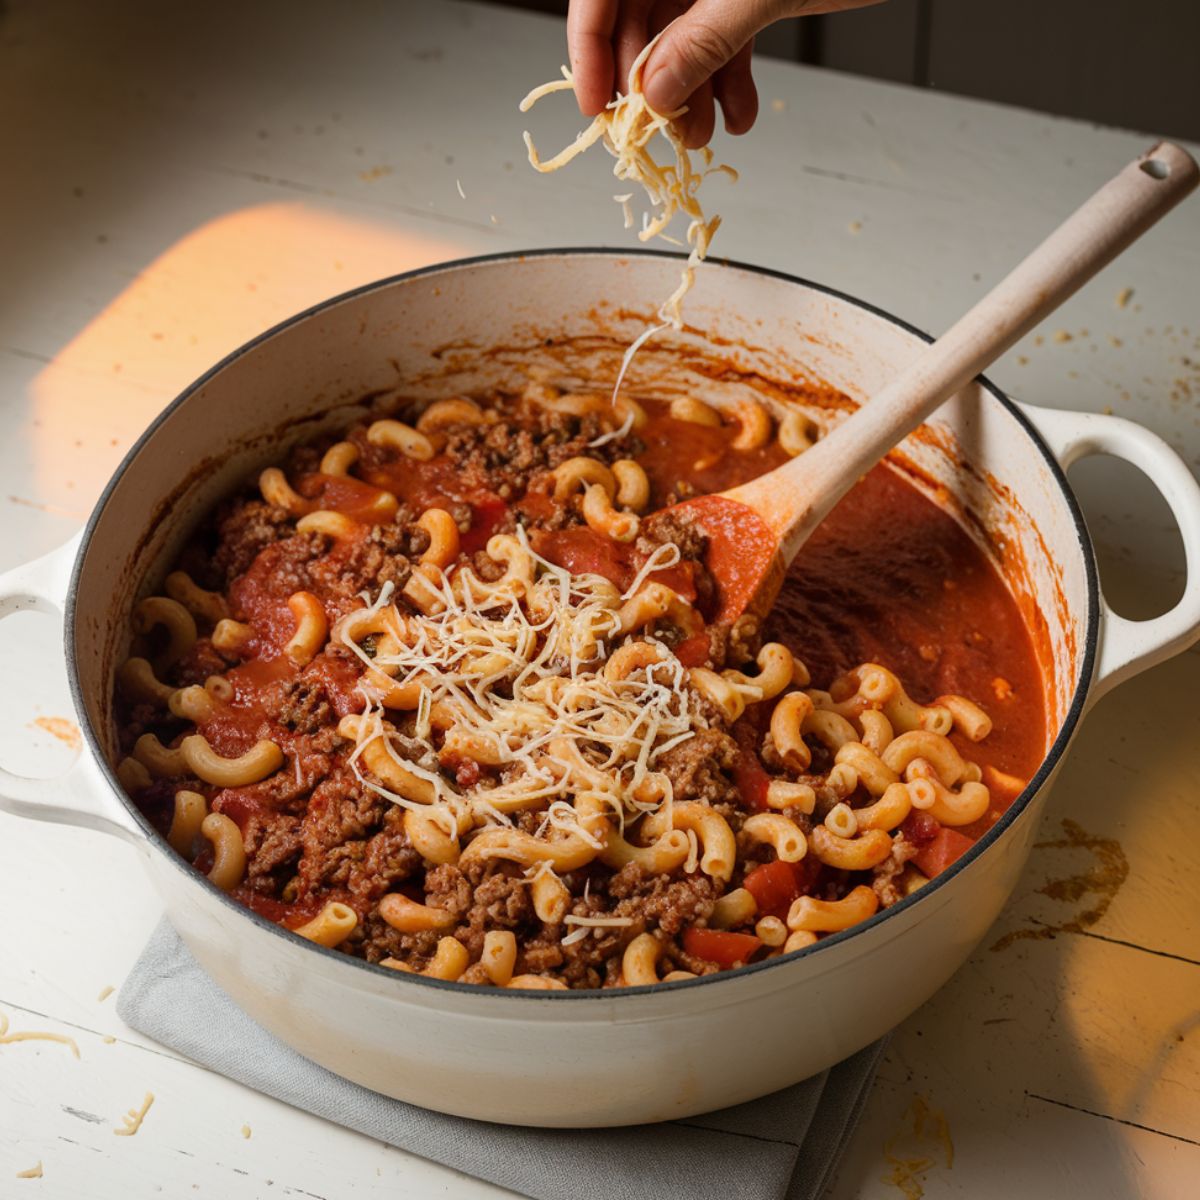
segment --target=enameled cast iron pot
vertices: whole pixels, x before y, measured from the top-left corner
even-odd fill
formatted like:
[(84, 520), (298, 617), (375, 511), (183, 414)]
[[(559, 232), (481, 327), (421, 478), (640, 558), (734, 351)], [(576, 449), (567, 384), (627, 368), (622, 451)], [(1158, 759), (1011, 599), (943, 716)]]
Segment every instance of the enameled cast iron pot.
[[(170, 850), (123, 793), (114, 774), (113, 675), (128, 648), (128, 615), (136, 598), (154, 589), (187, 531), (219, 498), (296, 441), (348, 422), (364, 397), (392, 391), (431, 396), (522, 377), (531, 366), (551, 378), (611, 378), (620, 353), (678, 281), (679, 261), (667, 255), (572, 250), (452, 262), (371, 285), (302, 313), (231, 355), (172, 402), (132, 449), (103, 494), (80, 540), (0, 579), (0, 616), (29, 606), (65, 614), (65, 654), (86, 751), (66, 778), (38, 782), (0, 770), (0, 809), (113, 833), (139, 847), (177, 931), (206, 970), (256, 1021), (313, 1061), (383, 1094), (466, 1117), (545, 1126), (627, 1124), (677, 1118), (754, 1098), (818, 1072), (884, 1034), (925, 1001), (963, 962), (1002, 909), (1026, 860), (1051, 780), (1088, 705), (1121, 680), (1182, 650), (1200, 635), (1200, 588), (1193, 581), (1175, 610), (1148, 622), (1118, 618), (1099, 593), (1093, 550), (1063, 469), (1084, 454), (1124, 457), (1150, 475), (1172, 506), (1184, 536), (1192, 582), (1200, 568), (1200, 487), (1166, 443), (1127, 420), (1018, 406), (984, 380), (950, 402), (903, 447), (907, 461), (972, 515), (967, 523), (987, 546), (1002, 547), (1002, 566), (1034, 626), (1047, 670), (1050, 743), (1046, 758), (1024, 794), (975, 848), (915, 896), (803, 952), (709, 978), (617, 992), (514, 993), (402, 975), (304, 942), (228, 899)], [(776, 273), (736, 265), (706, 268), (688, 302), (689, 325), (705, 332), (657, 338), (634, 362), (634, 386), (665, 397), (686, 389), (717, 404), (803, 377), (822, 379), (862, 402), (921, 348), (922, 335), (868, 304)]]

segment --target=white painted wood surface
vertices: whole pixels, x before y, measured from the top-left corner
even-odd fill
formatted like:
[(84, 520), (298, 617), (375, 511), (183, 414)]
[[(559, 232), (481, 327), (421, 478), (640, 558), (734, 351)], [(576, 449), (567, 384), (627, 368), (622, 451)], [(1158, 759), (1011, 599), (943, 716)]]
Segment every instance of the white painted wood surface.
[[(552, 20), (467, 4), (270, 2), (189, 6), (11, 2), (0, 17), (0, 463), (0, 570), (56, 546), (78, 526), (126, 446), (178, 390), (227, 351), (283, 316), (357, 283), (451, 256), (532, 246), (626, 242), (602, 156), (545, 179), (524, 166), (516, 100), (562, 61), (562, 28)], [(837, 1200), (898, 1198), (886, 1153), (932, 1161), (916, 1174), (930, 1198), (1192, 1197), (1200, 1176), (1200, 715), (1194, 702), (1200, 657), (1195, 651), (1117, 690), (1089, 717), (1049, 806), (1044, 840), (1062, 841), (1064, 819), (1105, 844), (1037, 849), (1006, 918), (948, 987), (899, 1030), (831, 1195)], [(82, 1058), (47, 1042), (0, 1046), (0, 1196), (111, 1197), (170, 1195), (478, 1198), (502, 1192), (285, 1107), (183, 1061), (125, 1028), (100, 990), (121, 982), (160, 912), (131, 852), (96, 835), (0, 819), (0, 1007), (14, 1027), (71, 1033)], [(926, 328), (940, 330), (1084, 197), (1147, 143), (1145, 137), (771, 63), (759, 65), (764, 114), (753, 136), (717, 147), (744, 172), (741, 185), (710, 184), (725, 219), (716, 252), (792, 271), (868, 298)], [(1132, 416), (1167, 437), (1195, 467), (1200, 461), (1200, 202), (1191, 200), (991, 372), (1021, 400)], [(1177, 537), (1149, 484), (1104, 460), (1077, 472), (1114, 600), (1131, 616), (1161, 610), (1182, 588)], [(0, 755), (7, 766), (45, 775), (62, 766), (70, 751), (33, 721), (70, 714), (52, 622), (28, 615), (0, 630)], [(953, 1166), (938, 1143), (901, 1138), (918, 1096), (945, 1115), (954, 1146)], [(579, 127), (567, 100), (546, 102), (528, 119), (541, 145), (567, 141)], [(1063, 926), (1105, 903), (1087, 928), (989, 950), (1006, 932)], [(149, 1089), (158, 1098), (135, 1138), (110, 1132)], [(41, 1160), (41, 1180), (15, 1178)]]

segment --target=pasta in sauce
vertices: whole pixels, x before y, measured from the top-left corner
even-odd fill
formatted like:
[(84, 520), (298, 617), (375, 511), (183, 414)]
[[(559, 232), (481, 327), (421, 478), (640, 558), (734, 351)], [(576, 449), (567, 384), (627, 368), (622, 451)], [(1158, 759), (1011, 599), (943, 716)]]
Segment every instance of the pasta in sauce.
[(547, 989), (628, 986), (702, 975), (800, 949), (898, 902), (956, 860), (1017, 796), (1041, 759), (1046, 734), (1041, 681), (1029, 637), (998, 573), (962, 529), (889, 466), (878, 466), (838, 507), (802, 553), (766, 626), (719, 623), (720, 586), (706, 568), (704, 535), (662, 509), (682, 497), (729, 487), (773, 468), (811, 442), (807, 426), (752, 402), (722, 413), (699, 402), (609, 401), (531, 384), (522, 395), (454, 396), (351, 427), (338, 441), (303, 447), (216, 513), (175, 563), (163, 595), (144, 598), (131, 616), (136, 638), (118, 680), (123, 783), (174, 849), (238, 901), (309, 940), (401, 971), (483, 985)]

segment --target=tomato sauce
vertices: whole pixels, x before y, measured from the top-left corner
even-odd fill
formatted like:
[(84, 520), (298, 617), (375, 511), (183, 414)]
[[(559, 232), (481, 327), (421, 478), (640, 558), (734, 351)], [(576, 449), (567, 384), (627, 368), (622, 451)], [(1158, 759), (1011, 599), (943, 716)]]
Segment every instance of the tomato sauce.
[(380, 522), (380, 501), (386, 499), (383, 489), (349, 476), (332, 476), (318, 473), (304, 476), (298, 481), (297, 492), (307, 499), (317, 501), (322, 509), (340, 512), (353, 519), (366, 523)]
[[(622, 544), (595, 532), (586, 526), (577, 526), (559, 530), (534, 532), (532, 542), (534, 550), (545, 559), (575, 574), (598, 574), (608, 579), (623, 592), (630, 587), (647, 560), (645, 555), (630, 544)], [(697, 600), (696, 569), (691, 561), (682, 561), (673, 565), (649, 572), (645, 577), (646, 581), (664, 584), (692, 604)]]
[[(1013, 781), (1027, 781), (1039, 766), (1046, 749), (1045, 685), (1032, 640), (1015, 601), (993, 563), (959, 523), (889, 465), (881, 464), (866, 475), (819, 526), (790, 569), (765, 633), (785, 643), (806, 663), (815, 681), (826, 682), (864, 661), (875, 661), (897, 673), (914, 699), (927, 704), (941, 694), (958, 693), (980, 704), (993, 720), (993, 732), (981, 743), (969, 743), (957, 731), (951, 736), (962, 752), (982, 766), (994, 800), (990, 814), (960, 832), (978, 837), (1020, 793)], [(775, 441), (758, 451), (734, 451), (729, 426), (709, 427), (671, 419), (664, 405), (644, 402), (650, 419), (640, 434), (647, 448), (638, 458), (651, 480), (652, 507), (692, 489), (704, 493), (730, 489), (780, 465), (787, 457)], [(736, 578), (736, 563), (707, 562), (717, 580)], [(748, 527), (729, 543), (758, 536), (759, 531)]]
[(470, 479), (463, 471), (461, 466), (445, 455), (439, 455), (427, 461), (421, 462), (401, 457), (364, 470), (363, 474), (372, 485), (391, 492), (419, 512), (430, 507), (444, 508), (461, 503), (473, 504), (498, 499), (491, 491)]
[[(982, 706), (994, 722), (990, 737), (973, 745), (954, 732), (959, 751), (980, 765), (992, 798), (991, 811), (972, 826), (946, 830), (925, 813), (911, 813), (902, 831), (920, 849), (915, 864), (929, 876), (951, 864), (1012, 803), (1043, 757), (1047, 735), (1044, 683), (1030, 634), (999, 572), (967, 531), (891, 466), (881, 464), (864, 477), (816, 530), (789, 573), (763, 633), (787, 645), (807, 666), (817, 687), (862, 662), (879, 662), (900, 677), (912, 698), (926, 704), (946, 693), (962, 694)], [(330, 771), (326, 751), (315, 747), (283, 705), (304, 690), (340, 718), (363, 709), (358, 659), (325, 653), (301, 669), (283, 651), (297, 627), (287, 599), (302, 587), (318, 596), (331, 623), (358, 600), (338, 580), (369, 562), (366, 529), (356, 537), (332, 539), (315, 564), (286, 540), (264, 546), (228, 589), (230, 612), (256, 629), (241, 663), (222, 670), (234, 693), (197, 726), (219, 755), (236, 758), (267, 737), (283, 750), (299, 793)], [(599, 573), (626, 592), (647, 561), (637, 542), (619, 544), (583, 525), (546, 529), (558, 507), (548, 474), (537, 474), (524, 495), (506, 499), (488, 486), (485, 475), (438, 455), (426, 462), (364, 457), (358, 479), (314, 473), (298, 479), (297, 490), (308, 500), (365, 522), (379, 521), (383, 489), (412, 509), (469, 507), (471, 517), (460, 546), (467, 555), (484, 549), (494, 532), (522, 521), (538, 554), (575, 574)], [(775, 438), (758, 450), (734, 450), (735, 429), (676, 421), (663, 403), (643, 401), (649, 419), (628, 451), (646, 470), (651, 493), (645, 516), (680, 500), (729, 489), (780, 466), (788, 459)], [(812, 854), (799, 864), (748, 864), (744, 885), (758, 897), (760, 911), (783, 917), (794, 898), (825, 886), (828, 874)], [(739, 753), (728, 769), (745, 810), (764, 812), (771, 778), (760, 752), (770, 705), (753, 706), (733, 729)], [(218, 791), (211, 805), (243, 827), (268, 820), (284, 790), (265, 783)], [(753, 934), (690, 928), (683, 937), (689, 952), (727, 966), (746, 961), (762, 947)], [(709, 622), (720, 619), (705, 570), (688, 559), (648, 575), (696, 605)], [(271, 898), (243, 883), (234, 896), (268, 918), (293, 928), (312, 917), (327, 895), (293, 903)], [(736, 579), (738, 555), (753, 549), (765, 532), (747, 521), (722, 542), (734, 548), (732, 559), (709, 558), (704, 567), (721, 582)], [(171, 783), (163, 780), (144, 792), (141, 802), (161, 830), (170, 826)], [(703, 665), (711, 654), (710, 631), (692, 632), (674, 651), (686, 666)], [(484, 768), (471, 758), (446, 753), (442, 761), (464, 789), (478, 783)], [(309, 800), (305, 820), (330, 826), (328, 797)], [(398, 889), (420, 901), (425, 893), (414, 881), (400, 881)], [(726, 608), (742, 608), (735, 590), (725, 587), (720, 598)], [(212, 864), (207, 849), (195, 862), (202, 872)]]
[(671, 418), (665, 404), (642, 402), (650, 418), (638, 435), (646, 448), (636, 456), (651, 481), (650, 511), (688, 495), (718, 492), (772, 470), (789, 460), (775, 438), (758, 450), (736, 451), (729, 445), (737, 429), (726, 425), (713, 427)]
[(982, 706), (994, 720), (992, 734), (973, 745), (953, 736), (974, 761), (1028, 779), (1043, 758), (1046, 736), (1043, 681), (1031, 638), (1015, 602), (994, 566), (962, 526), (889, 467), (883, 464), (868, 474), (837, 506), (805, 546), (789, 574), (769, 626), (804, 659), (815, 679), (829, 678), (863, 661), (877, 661), (900, 676), (916, 699), (927, 702), (944, 693), (961, 693)]

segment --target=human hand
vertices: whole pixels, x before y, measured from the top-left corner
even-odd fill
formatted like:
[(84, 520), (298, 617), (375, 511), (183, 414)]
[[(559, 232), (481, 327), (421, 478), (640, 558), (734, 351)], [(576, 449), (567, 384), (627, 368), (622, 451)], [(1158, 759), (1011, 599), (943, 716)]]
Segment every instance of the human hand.
[(711, 139), (715, 123), (714, 100), (721, 104), (726, 131), (736, 135), (748, 131), (757, 117), (758, 98), (750, 67), (754, 35), (775, 21), (789, 17), (825, 13), (865, 6), (881, 0), (570, 0), (567, 29), (568, 49), (580, 110), (586, 117), (598, 114), (618, 90), (624, 91), (632, 63), (651, 38), (674, 21), (643, 67), (643, 91), (649, 105), (658, 112), (671, 112), (687, 104), (688, 112), (680, 121), (686, 146), (697, 149)]

